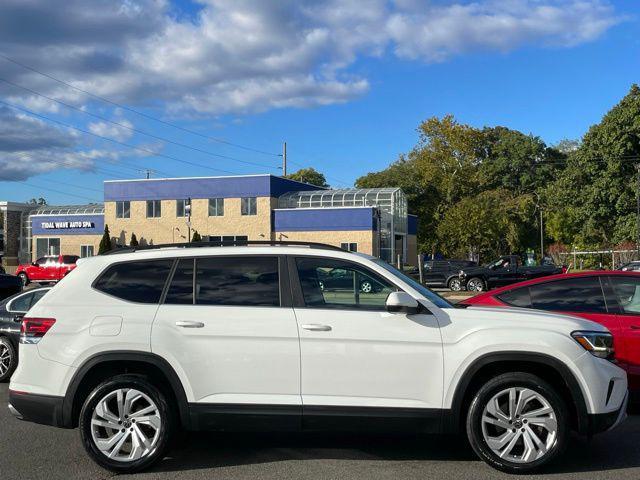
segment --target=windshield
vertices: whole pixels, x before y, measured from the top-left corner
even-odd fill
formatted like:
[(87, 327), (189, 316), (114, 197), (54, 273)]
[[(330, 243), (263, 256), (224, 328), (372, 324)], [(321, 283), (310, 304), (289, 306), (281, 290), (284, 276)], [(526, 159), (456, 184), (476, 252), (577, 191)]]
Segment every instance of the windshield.
[(396, 276), (400, 277), (403, 281), (407, 283), (435, 305), (440, 308), (456, 308), (445, 299), (436, 293), (422, 285), (409, 276), (399, 270), (395, 267), (382, 260), (376, 258), (371, 260)]

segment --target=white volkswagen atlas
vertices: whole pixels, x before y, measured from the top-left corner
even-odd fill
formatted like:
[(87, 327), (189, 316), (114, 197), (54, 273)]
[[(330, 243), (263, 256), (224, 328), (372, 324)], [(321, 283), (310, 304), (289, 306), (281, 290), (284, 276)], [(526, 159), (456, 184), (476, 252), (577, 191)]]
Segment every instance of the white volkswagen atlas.
[[(529, 310), (457, 308), (381, 260), (316, 244), (272, 244), (225, 247), (130, 249), (85, 260), (28, 312), (22, 326), (19, 365), (10, 383), (10, 411), (20, 419), (67, 428), (78, 427), (85, 449), (99, 465), (121, 473), (140, 470), (163, 458), (175, 430), (371, 430), (433, 433), (464, 431), (477, 455), (495, 468), (514, 473), (536, 469), (556, 458), (570, 440), (570, 430), (589, 435), (613, 428), (624, 418), (627, 394), (626, 372), (614, 365), (612, 336), (603, 326), (581, 319)], [(363, 277), (377, 286), (365, 294), (360, 287)], [(352, 280), (326, 282), (328, 276)]]

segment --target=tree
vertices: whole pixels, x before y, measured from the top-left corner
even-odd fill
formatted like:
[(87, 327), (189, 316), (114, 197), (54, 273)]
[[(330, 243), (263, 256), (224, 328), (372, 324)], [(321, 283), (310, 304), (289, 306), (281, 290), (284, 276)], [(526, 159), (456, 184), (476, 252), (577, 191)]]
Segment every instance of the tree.
[(303, 168), (284, 177), (293, 180), (321, 187), (329, 187), (323, 174), (317, 171), (312, 167), (307, 168)]
[(112, 244), (109, 230), (108, 225), (105, 225), (104, 233), (100, 242), (99, 247), (98, 254), (100, 255), (112, 250)]
[(47, 201), (45, 198), (41, 197), (37, 198), (34, 198), (30, 199), (28, 203), (31, 205), (45, 206), (47, 205)]
[(130, 245), (131, 247), (135, 247), (139, 245), (139, 243), (135, 234), (136, 233), (132, 233), (130, 241)]
[(584, 136), (579, 147), (568, 156), (566, 167), (556, 181), (547, 188), (546, 197), (555, 217), (562, 217), (562, 228), (557, 228), (560, 222), (556, 219), (550, 226), (555, 230), (551, 233), (555, 240), (587, 247), (607, 247), (637, 238), (636, 217), (636, 186), (634, 180), (636, 173), (636, 165), (640, 156), (640, 88), (634, 84), (627, 95), (605, 115), (600, 123), (591, 127)]
[(198, 242), (202, 241), (201, 235), (200, 235), (195, 229), (192, 237), (191, 242)]

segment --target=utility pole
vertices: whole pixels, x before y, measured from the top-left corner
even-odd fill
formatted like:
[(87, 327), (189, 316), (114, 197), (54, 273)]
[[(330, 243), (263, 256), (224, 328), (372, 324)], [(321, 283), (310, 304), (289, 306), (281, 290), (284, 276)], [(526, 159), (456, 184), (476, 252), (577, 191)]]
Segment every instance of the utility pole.
[(544, 238), (543, 217), (543, 211), (541, 206), (539, 207), (540, 213), (540, 237), (541, 257), (541, 264), (544, 257)]
[(282, 164), (283, 176), (287, 176), (287, 144), (285, 141), (283, 144), (283, 152), (282, 154), (283, 162)]

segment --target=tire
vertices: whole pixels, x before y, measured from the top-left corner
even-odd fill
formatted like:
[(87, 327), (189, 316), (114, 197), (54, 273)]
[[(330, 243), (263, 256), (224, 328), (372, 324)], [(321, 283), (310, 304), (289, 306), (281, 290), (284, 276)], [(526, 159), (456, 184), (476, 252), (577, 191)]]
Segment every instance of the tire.
[[(80, 433), (83, 445), (90, 457), (99, 465), (114, 472), (123, 473), (136, 472), (147, 468), (162, 458), (169, 444), (176, 422), (167, 395), (157, 388), (144, 376), (132, 375), (117, 375), (100, 384), (93, 390), (84, 403), (80, 415)], [(121, 407), (122, 411), (118, 413), (119, 391), (122, 395)], [(143, 437), (148, 441), (148, 447), (139, 441)], [(112, 443), (102, 442), (102, 451), (98, 443), (102, 439)], [(127, 401), (132, 398), (127, 409)], [(137, 442), (137, 451), (133, 446)], [(150, 412), (139, 413), (150, 409)], [(116, 428), (107, 427), (109, 424)]]
[[(480, 388), (473, 398), (467, 416), (466, 428), (468, 438), (475, 453), (490, 466), (508, 473), (526, 473), (546, 465), (558, 457), (566, 447), (569, 431), (568, 411), (565, 403), (552, 386), (537, 376), (522, 372), (514, 372), (500, 375), (490, 380)], [(515, 405), (525, 395), (525, 401), (519, 409), (521, 414), (508, 410), (511, 391), (515, 391)], [(533, 415), (531, 414), (542, 409), (546, 411)]]
[(360, 291), (363, 293), (374, 293), (374, 287), (372, 282), (367, 280), (365, 280), (361, 282), (360, 287)]
[(456, 277), (452, 277), (448, 282), (447, 287), (452, 291), (463, 291), (462, 283), (460, 279)]
[(9, 339), (5, 337), (0, 337), (0, 383), (8, 381), (18, 365), (18, 356), (17, 351)]
[(28, 285), (30, 282), (28, 276), (24, 273), (22, 272), (18, 274), (18, 277), (21, 279), (23, 287)]
[(484, 280), (478, 277), (474, 277), (467, 281), (467, 290), (469, 291), (478, 292), (482, 292), (486, 290), (486, 286)]

